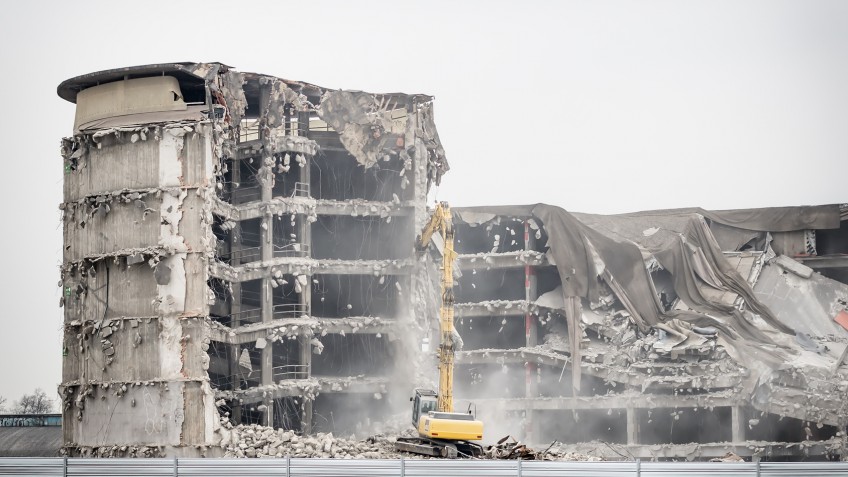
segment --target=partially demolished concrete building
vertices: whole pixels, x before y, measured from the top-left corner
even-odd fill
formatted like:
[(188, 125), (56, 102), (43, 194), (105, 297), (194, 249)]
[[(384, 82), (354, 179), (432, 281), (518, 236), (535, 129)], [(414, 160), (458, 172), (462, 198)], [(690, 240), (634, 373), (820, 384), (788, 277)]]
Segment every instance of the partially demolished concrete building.
[(385, 398), (398, 388), (404, 401), (413, 386), (415, 361), (402, 355), (419, 344), (404, 342), (418, 328), (414, 282), (428, 276), (413, 255), (416, 233), (426, 221), (425, 193), (448, 168), (433, 121), (431, 96), (337, 91), (265, 75), (238, 72), (222, 64), (177, 63), (132, 67), (83, 75), (61, 83), (58, 95), (76, 104), (74, 135), (61, 143), (65, 170), (63, 214), (65, 247), (61, 281), (65, 319), (63, 382), (65, 453), (72, 455), (217, 455), (227, 438), (218, 411), (234, 422), (256, 423), (308, 432), (354, 429), (384, 419)]
[[(848, 208), (844, 205), (711, 212), (698, 209), (667, 210), (610, 216), (571, 214), (559, 208), (540, 204), (535, 206), (456, 209), (460, 278), (458, 282), (456, 316), (465, 347), (458, 360), (457, 394), (499, 419), (484, 419), (488, 424), (506, 422), (531, 442), (541, 444), (559, 440), (570, 450), (615, 458), (717, 458), (729, 453), (757, 458), (832, 458), (845, 455), (848, 328)], [(498, 427), (501, 433), (517, 431)]]
[[(362, 437), (409, 423), (407, 398), (415, 386), (434, 386), (435, 361), (421, 344), (437, 340), (437, 257), (415, 255), (414, 239), (428, 217), (426, 194), (449, 168), (433, 121), (432, 96), (331, 90), (302, 82), (237, 71), (222, 64), (176, 63), (123, 68), (75, 77), (59, 85), (59, 96), (77, 105), (73, 136), (61, 143), (65, 169), (63, 291), (65, 318), (62, 394), (65, 454), (102, 456), (223, 455), (235, 445), (232, 424), (261, 424), (303, 433), (328, 432)], [(458, 257), (455, 317), (464, 346), (457, 359), (457, 409), (473, 404), (486, 424), (487, 441), (511, 434), (537, 446), (558, 440), (571, 450), (613, 458), (704, 459), (732, 453), (755, 458), (826, 458), (845, 455), (848, 381), (848, 208), (829, 206), (712, 212), (694, 208), (609, 216), (575, 214), (541, 205), (454, 209)]]

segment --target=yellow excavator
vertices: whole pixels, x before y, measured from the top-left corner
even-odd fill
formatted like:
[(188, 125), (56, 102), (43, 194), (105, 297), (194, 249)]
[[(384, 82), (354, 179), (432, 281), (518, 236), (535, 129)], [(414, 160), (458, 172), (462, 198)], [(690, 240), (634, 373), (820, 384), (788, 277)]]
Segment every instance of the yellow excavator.
[(398, 438), (395, 445), (397, 450), (430, 456), (450, 458), (463, 457), (480, 457), (483, 453), (483, 448), (473, 441), (483, 439), (483, 423), (470, 413), (453, 412), (453, 371), (456, 347), (462, 341), (454, 328), (453, 265), (457, 255), (453, 247), (454, 232), (449, 204), (440, 201), (417, 241), (416, 247), (420, 253), (426, 251), (432, 240), (442, 252), (440, 327), (440, 343), (438, 351), (439, 365), (439, 393), (426, 389), (414, 389), (412, 421), (418, 432), (418, 437)]

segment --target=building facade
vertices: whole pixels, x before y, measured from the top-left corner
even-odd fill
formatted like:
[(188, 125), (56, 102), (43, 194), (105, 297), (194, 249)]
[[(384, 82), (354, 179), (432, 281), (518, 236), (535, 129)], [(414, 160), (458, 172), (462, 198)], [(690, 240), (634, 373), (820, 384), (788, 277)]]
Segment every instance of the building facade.
[(425, 193), (448, 167), (432, 118), (431, 96), (337, 91), (265, 75), (238, 72), (222, 64), (179, 63), (133, 67), (88, 74), (65, 81), (58, 87), (59, 96), (77, 104), (74, 135), (64, 140), (64, 255), (61, 281), (65, 319), (63, 382), (64, 450), (69, 455), (216, 455), (229, 423), (259, 423), (304, 431), (354, 432), (381, 420), (387, 405), (407, 399), (418, 362), (405, 356), (427, 326), (423, 299), (415, 293), (425, 273), (413, 254), (415, 235), (426, 219)]

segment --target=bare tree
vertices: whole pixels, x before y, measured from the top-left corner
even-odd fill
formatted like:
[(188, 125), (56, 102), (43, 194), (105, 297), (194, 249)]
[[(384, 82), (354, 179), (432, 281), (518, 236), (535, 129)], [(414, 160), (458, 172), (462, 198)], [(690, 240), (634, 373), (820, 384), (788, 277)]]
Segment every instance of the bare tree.
[(6, 397), (0, 396), (0, 412), (5, 412), (6, 410), (5, 405), (7, 401)]
[(32, 394), (24, 394), (16, 404), (14, 410), (15, 412), (23, 414), (42, 414), (49, 413), (54, 411), (54, 401), (48, 397), (45, 391), (38, 387)]

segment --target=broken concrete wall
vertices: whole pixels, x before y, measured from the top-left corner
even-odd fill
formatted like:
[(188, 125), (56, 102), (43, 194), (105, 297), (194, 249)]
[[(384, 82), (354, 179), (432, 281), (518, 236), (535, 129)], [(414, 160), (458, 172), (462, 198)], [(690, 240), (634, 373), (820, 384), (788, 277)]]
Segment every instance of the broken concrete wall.
[[(201, 405), (211, 397), (211, 392), (204, 383), (187, 381), (157, 382), (115, 383), (69, 388), (63, 397), (76, 403), (86, 403), (85, 412), (71, 416), (65, 416), (64, 437), (66, 443), (73, 443), (74, 453), (85, 456), (102, 448), (120, 450), (115, 456), (131, 456), (136, 452), (150, 448), (156, 449), (156, 454), (201, 455), (202, 449), (210, 444), (211, 430), (199, 425), (211, 416), (200, 414), (206, 408), (214, 410), (214, 406)], [(104, 417), (96, 409), (102, 405), (109, 413)], [(186, 406), (186, 402), (198, 404)]]
[(166, 454), (197, 455), (200, 448), (213, 444), (218, 420), (207, 375), (209, 338), (207, 278), (208, 274), (207, 248), (215, 242), (209, 229), (211, 189), (214, 185), (212, 125), (207, 121), (177, 121), (118, 128), (84, 130), (63, 142), (65, 177), (65, 201), (62, 205), (65, 243), (62, 279), (65, 325), (63, 383), (60, 387), (64, 405), (65, 451), (71, 455), (98, 455), (103, 447), (122, 446), (127, 454), (156, 455)]

